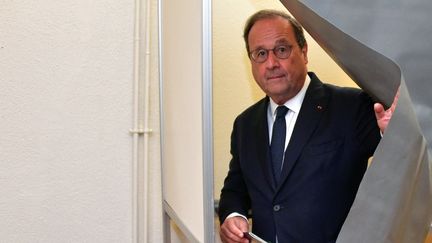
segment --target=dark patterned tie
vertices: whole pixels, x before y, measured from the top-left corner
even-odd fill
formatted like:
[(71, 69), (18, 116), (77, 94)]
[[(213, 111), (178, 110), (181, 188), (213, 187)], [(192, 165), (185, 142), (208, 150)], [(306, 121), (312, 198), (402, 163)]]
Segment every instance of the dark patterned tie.
[(285, 147), (286, 131), (286, 125), (285, 116), (289, 109), (285, 106), (278, 106), (276, 110), (276, 117), (273, 126), (271, 142), (270, 146), (272, 166), (276, 184), (280, 183), (279, 182), (283, 161), (283, 156)]

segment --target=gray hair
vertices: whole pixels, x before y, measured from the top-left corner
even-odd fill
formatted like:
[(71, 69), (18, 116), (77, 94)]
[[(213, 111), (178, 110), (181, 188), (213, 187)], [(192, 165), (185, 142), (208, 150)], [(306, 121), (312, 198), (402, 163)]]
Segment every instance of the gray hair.
[(299, 22), (289, 15), (284, 12), (276, 10), (272, 10), (266, 9), (268, 10), (261, 10), (250, 16), (245, 25), (243, 37), (246, 45), (247, 52), (250, 53), (248, 39), (249, 33), (255, 23), (260, 20), (265, 19), (271, 19), (280, 17), (287, 20), (291, 25), (293, 28), (297, 43), (301, 49), (305, 46), (306, 42), (306, 40), (304, 34), (303, 29), (299, 23)]

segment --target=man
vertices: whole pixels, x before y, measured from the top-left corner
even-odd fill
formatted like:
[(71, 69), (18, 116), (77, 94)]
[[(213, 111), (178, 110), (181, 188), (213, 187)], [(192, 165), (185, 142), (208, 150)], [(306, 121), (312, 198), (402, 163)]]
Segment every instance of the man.
[(315, 74), (307, 70), (307, 45), (301, 26), (288, 15), (282, 12), (270, 10), (262, 10), (251, 16), (245, 25), (244, 38), (251, 62), (253, 76), (257, 83), (267, 96), (246, 110), (236, 118), (231, 137), (231, 147), (232, 161), (220, 196), (219, 215), (221, 223), (221, 238), (223, 242), (248, 242), (243, 233), (249, 231), (249, 224), (246, 218), (250, 210), (252, 215), (252, 231), (266, 241), (283, 243), (288, 242), (334, 242), (349, 211), (366, 168), (368, 158), (372, 156), (383, 133), (394, 109), (395, 104), (387, 111), (379, 104), (375, 104), (375, 115), (372, 101), (369, 96), (360, 90), (351, 88), (342, 88), (322, 83)]

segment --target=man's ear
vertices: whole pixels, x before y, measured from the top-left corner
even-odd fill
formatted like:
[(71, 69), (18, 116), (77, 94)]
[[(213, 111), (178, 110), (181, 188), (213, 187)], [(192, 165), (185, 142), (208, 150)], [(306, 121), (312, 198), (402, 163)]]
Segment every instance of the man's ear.
[(301, 51), (304, 57), (305, 63), (306, 65), (308, 62), (308, 58), (307, 54), (308, 50), (308, 46), (307, 43), (305, 43)]

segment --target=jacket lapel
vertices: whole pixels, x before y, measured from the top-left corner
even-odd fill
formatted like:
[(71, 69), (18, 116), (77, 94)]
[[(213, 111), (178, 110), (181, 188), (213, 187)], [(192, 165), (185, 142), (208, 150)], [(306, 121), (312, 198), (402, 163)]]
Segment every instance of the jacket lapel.
[(261, 167), (261, 170), (264, 174), (264, 176), (273, 190), (277, 189), (275, 184), (270, 160), (269, 141), (268, 127), (267, 116), (267, 111), (269, 103), (269, 99), (267, 96), (264, 101), (259, 108), (257, 114), (257, 119), (253, 122), (257, 123), (252, 127), (257, 129), (251, 132), (257, 133), (256, 145), (258, 156), (258, 160)]
[(295, 165), (302, 150), (317, 126), (324, 111), (325, 112), (328, 101), (328, 97), (325, 95), (325, 91), (322, 85), (323, 85), (315, 75), (310, 73), (311, 78), (311, 82), (308, 88), (300, 111), (289, 143), (285, 153), (284, 163), (281, 175), (281, 179), (277, 189), (279, 189), (284, 183)]

